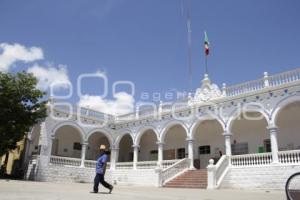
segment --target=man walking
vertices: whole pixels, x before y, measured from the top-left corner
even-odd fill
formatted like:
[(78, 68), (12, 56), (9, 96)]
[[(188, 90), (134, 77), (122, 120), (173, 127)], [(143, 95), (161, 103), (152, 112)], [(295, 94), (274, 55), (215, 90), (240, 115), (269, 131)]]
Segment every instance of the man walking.
[(111, 193), (113, 189), (113, 186), (108, 183), (104, 180), (104, 176), (106, 171), (106, 168), (108, 157), (106, 150), (106, 146), (105, 145), (101, 145), (99, 149), (100, 150), (100, 154), (98, 160), (97, 158), (96, 167), (96, 175), (94, 179), (94, 182), (93, 193), (98, 193), (98, 187), (100, 182), (105, 188), (109, 189), (109, 193)]

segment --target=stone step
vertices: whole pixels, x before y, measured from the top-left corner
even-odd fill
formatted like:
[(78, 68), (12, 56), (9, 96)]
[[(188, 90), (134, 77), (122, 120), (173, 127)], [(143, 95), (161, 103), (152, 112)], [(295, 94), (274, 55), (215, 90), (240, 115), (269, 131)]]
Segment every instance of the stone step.
[(200, 176), (181, 176), (183, 175), (176, 177), (178, 178), (182, 177), (191, 178), (196, 178), (194, 179), (201, 178), (207, 178), (207, 176), (206, 175)]
[(165, 184), (207, 184), (207, 182), (203, 182), (205, 181), (201, 182), (189, 181), (183, 181), (179, 182), (175, 181), (171, 181)]
[(207, 182), (207, 180), (205, 179), (198, 180), (190, 179), (178, 179), (180, 180), (177, 179), (175, 180), (169, 181), (172, 182), (196, 182), (194, 183), (201, 182)]
[(207, 187), (207, 185), (167, 185), (163, 187), (170, 188), (201, 188), (206, 189)]
[(164, 186), (164, 187), (183, 188), (206, 188), (207, 186), (207, 171), (205, 170), (190, 170), (166, 183)]

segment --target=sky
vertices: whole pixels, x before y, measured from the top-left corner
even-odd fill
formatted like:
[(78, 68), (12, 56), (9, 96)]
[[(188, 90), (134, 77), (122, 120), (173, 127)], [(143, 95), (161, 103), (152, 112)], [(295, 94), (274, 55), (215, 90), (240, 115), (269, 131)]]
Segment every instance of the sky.
[[(39, 80), (38, 87), (50, 93), (50, 84), (55, 85), (54, 94), (58, 96), (67, 95), (71, 84), (73, 93), (64, 99), (64, 101), (91, 107), (105, 112), (123, 114), (132, 110), (139, 101), (148, 101), (152, 102), (167, 101), (166, 93), (185, 92), (194, 91), (200, 86), (205, 72), (204, 39), (204, 31), (207, 32), (210, 43), (210, 54), (208, 58), (208, 72), (210, 79), (221, 87), (223, 83), (231, 85), (263, 77), (265, 70), (271, 74), (294, 69), (300, 67), (300, 2), (296, 0), (229, 0), (223, 1), (211, 0), (207, 1), (201, 0), (76, 0), (70, 1), (48, 0), (29, 0), (25, 1), (9, 0), (0, 0), (0, 71), (14, 73), (20, 71), (32, 72)], [(189, 83), (189, 69), (188, 38), (186, 22), (186, 14), (187, 2), (190, 6), (191, 37), (192, 87)], [(83, 74), (94, 74), (89, 78), (82, 78), (79, 96), (78, 77)], [(131, 92), (129, 81), (134, 84), (134, 95), (130, 96)], [(104, 89), (105, 84), (103, 76), (107, 77), (107, 93)], [(116, 85), (116, 93), (112, 91), (117, 81), (124, 81)]]

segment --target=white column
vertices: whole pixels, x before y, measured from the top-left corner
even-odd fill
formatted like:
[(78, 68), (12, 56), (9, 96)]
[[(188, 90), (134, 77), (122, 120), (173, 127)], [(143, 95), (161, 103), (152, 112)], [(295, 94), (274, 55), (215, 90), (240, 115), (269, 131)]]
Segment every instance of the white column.
[[(51, 141), (50, 152), (50, 156), (48, 157), (51, 157), (52, 156), (53, 146), (54, 142), (56, 138), (55, 139), (55, 135), (51, 135)], [(55, 154), (54, 156), (56, 156)], [(49, 158), (49, 159), (50, 159), (51, 158)]]
[(158, 142), (156, 143), (158, 146), (158, 161), (157, 166), (160, 168), (162, 168), (162, 163), (163, 165), (162, 161), (163, 163), (163, 147), (164, 143), (162, 142)]
[(188, 157), (190, 160), (190, 169), (195, 169), (194, 164), (194, 157), (193, 142), (194, 140), (190, 138), (187, 138), (186, 140), (188, 143)]
[(224, 132), (223, 134), (225, 138), (225, 148), (226, 154), (227, 156), (231, 156), (232, 155), (231, 146), (231, 138), (232, 134), (228, 132)]
[(86, 154), (86, 148), (88, 143), (84, 143), (82, 144), (81, 157), (81, 163), (80, 167), (84, 167), (85, 160)]
[(116, 163), (118, 160), (118, 156), (119, 148), (112, 148), (111, 151), (111, 159), (110, 163), (111, 165), (110, 169), (113, 170), (117, 169), (116, 168)]
[(278, 149), (277, 134), (277, 129), (279, 128), (275, 125), (271, 125), (266, 128), (269, 130), (270, 136), (271, 147), (272, 155), (272, 159), (273, 163), (279, 163), (278, 153)]
[(139, 148), (141, 146), (137, 145), (134, 145), (132, 146), (134, 149), (133, 164), (133, 169), (137, 169), (138, 156)]

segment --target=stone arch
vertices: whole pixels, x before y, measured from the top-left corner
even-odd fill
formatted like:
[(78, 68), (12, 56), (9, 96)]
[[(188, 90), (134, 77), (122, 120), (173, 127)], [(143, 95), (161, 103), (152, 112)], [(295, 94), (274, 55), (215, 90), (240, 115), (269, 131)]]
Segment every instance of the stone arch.
[(164, 125), (160, 137), (160, 142), (164, 143), (163, 150), (164, 148), (163, 155), (163, 159), (166, 160), (181, 159), (186, 157), (188, 152), (186, 139), (188, 138), (188, 129), (187, 125), (183, 122), (178, 120), (174, 120), (170, 121)]
[[(242, 113), (245, 113), (242, 110), (237, 108), (232, 112), (230, 114), (228, 119), (225, 124), (225, 130), (226, 132), (231, 133), (232, 126), (234, 122), (237, 118), (241, 116)], [(247, 105), (249, 105), (250, 106), (255, 106), (251, 109), (247, 109), (246, 113), (247, 112), (256, 112), (261, 114), (267, 122), (269, 126), (270, 120), (270, 116), (267, 110), (263, 109), (260, 107), (254, 107), (258, 105), (256, 105), (252, 103), (251, 103)]]
[(138, 160), (141, 161), (153, 161), (158, 159), (158, 150), (157, 141), (159, 140), (159, 136), (157, 131), (155, 127), (153, 126), (145, 126), (138, 130), (138, 133), (135, 139), (135, 145), (139, 146), (139, 153)]
[(87, 133), (85, 140), (85, 141), (89, 141), (88, 140), (93, 134), (100, 133), (104, 135), (105, 135), (109, 142), (111, 149), (113, 145), (113, 139), (112, 135), (108, 130), (99, 128), (96, 128), (91, 130)]
[(193, 139), (195, 135), (196, 130), (200, 125), (202, 123), (205, 121), (207, 121), (216, 120), (221, 126), (223, 130), (224, 131), (225, 131), (225, 127), (226, 128), (223, 120), (219, 118), (211, 119), (199, 118), (201, 119), (195, 119), (190, 127), (189, 131), (191, 135), (188, 136), (192, 139)]
[(198, 169), (205, 169), (208, 164), (210, 159), (213, 159), (217, 164), (217, 162), (225, 152), (225, 140), (223, 135), (224, 131), (224, 125), (221, 120), (215, 119), (203, 119), (195, 122), (191, 133), (191, 138), (193, 142), (194, 158), (194, 167)]
[(131, 138), (134, 143), (134, 141), (133, 132), (129, 129), (123, 129), (116, 138), (114, 142), (114, 147), (117, 148), (119, 147), (119, 144), (122, 138), (126, 135), (130, 135)]
[(115, 143), (115, 148), (119, 148), (118, 158), (118, 162), (129, 162), (133, 161), (133, 148), (132, 148), (134, 144), (134, 139), (130, 133), (126, 132), (124, 133), (118, 137)]
[(149, 130), (152, 130), (154, 132), (157, 139), (158, 141), (159, 139), (159, 135), (157, 129), (153, 126), (149, 125), (144, 127), (143, 127), (138, 130), (134, 142), (135, 145), (139, 145), (140, 143), (141, 137), (142, 139), (143, 134)]
[(295, 102), (300, 102), (300, 95), (291, 95), (293, 96), (289, 96), (279, 101), (274, 107), (274, 108), (271, 113), (271, 124), (276, 125), (276, 124), (280, 111), (288, 105)]
[(174, 120), (170, 121), (165, 124), (164, 123), (164, 127), (161, 132), (160, 137), (160, 142), (164, 142), (166, 134), (171, 127), (178, 125), (181, 126), (185, 131), (187, 139), (188, 137), (189, 131), (187, 130), (189, 130), (187, 125), (183, 122), (178, 120)]
[(99, 146), (101, 145), (105, 145), (108, 152), (112, 147), (112, 137), (110, 133), (107, 130), (99, 128), (96, 128), (89, 131), (86, 137), (86, 143), (88, 144), (86, 152), (86, 159), (89, 160), (96, 160), (99, 155)]
[(70, 126), (76, 129), (80, 134), (82, 141), (83, 143), (85, 140), (85, 132), (77, 123), (70, 121), (67, 121), (59, 123), (52, 129), (51, 133), (52, 131), (52, 137), (55, 137), (55, 135), (58, 129), (59, 129), (64, 126)]
[(83, 131), (80, 126), (73, 122), (67, 122), (69, 121), (65, 122), (62, 122), (55, 126), (52, 130), (52, 140), (51, 155), (66, 157), (79, 158), (81, 157), (81, 145), (85, 142), (84, 137), (85, 135)]
[(272, 113), (272, 125), (274, 125), (274, 127), (278, 127), (277, 133), (278, 149), (280, 151), (292, 150), (296, 150), (300, 149), (300, 137), (299, 132), (300, 126), (299, 122), (300, 112), (300, 97), (299, 95), (295, 95), (293, 96), (287, 97), (278, 102), (274, 108), (274, 109)]
[[(270, 145), (270, 137), (269, 132), (267, 128), (270, 124), (269, 115), (265, 110), (259, 109), (248, 109), (242, 113), (240, 110), (235, 110), (231, 116), (229, 121), (228, 121), (226, 129), (226, 133), (232, 134), (231, 139), (232, 154), (234, 155), (258, 153), (267, 152), (271, 152)], [(248, 116), (249, 118), (245, 117)], [(246, 113), (246, 115), (243, 114)]]

